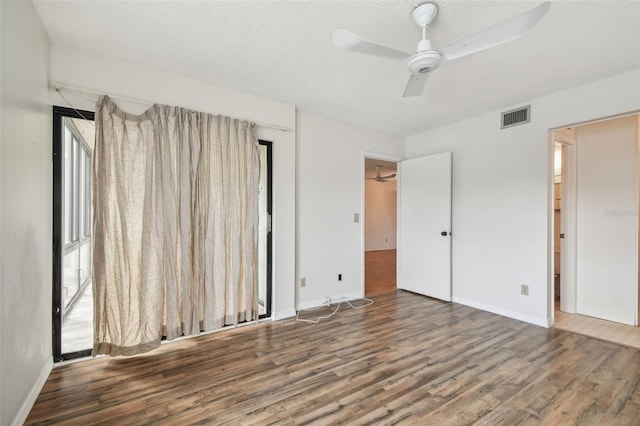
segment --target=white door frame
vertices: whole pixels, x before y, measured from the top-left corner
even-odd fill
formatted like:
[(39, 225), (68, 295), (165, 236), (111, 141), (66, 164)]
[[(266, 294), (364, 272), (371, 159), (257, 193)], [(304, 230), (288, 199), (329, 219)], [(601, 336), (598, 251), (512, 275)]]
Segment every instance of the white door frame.
[[(366, 159), (372, 159), (400, 163), (404, 158), (384, 154), (362, 151), (361, 156), (361, 193), (360, 222), (361, 244), (361, 248), (360, 252), (361, 258), (360, 291), (361, 297), (365, 297), (365, 219), (365, 175), (366, 172), (365, 167), (365, 163)], [(396, 237), (396, 248), (397, 246), (397, 235)]]

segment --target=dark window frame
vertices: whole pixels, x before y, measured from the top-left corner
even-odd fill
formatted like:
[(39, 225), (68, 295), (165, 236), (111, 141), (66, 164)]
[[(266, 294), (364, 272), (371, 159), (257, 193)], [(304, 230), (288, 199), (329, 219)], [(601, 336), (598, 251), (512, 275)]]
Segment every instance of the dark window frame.
[[(53, 106), (53, 201), (53, 229), (52, 248), (53, 252), (52, 261), (53, 282), (52, 297), (52, 335), (53, 357), (55, 362), (90, 356), (91, 349), (69, 353), (62, 353), (62, 293), (63, 267), (62, 263), (64, 250), (80, 243), (80, 238), (65, 245), (65, 237), (62, 233), (64, 229), (63, 205), (62, 205), (64, 186), (64, 132), (65, 126), (64, 117), (94, 120), (94, 112), (61, 107)], [(79, 138), (79, 148), (84, 152), (86, 148)], [(78, 236), (82, 232), (78, 228)], [(72, 138), (78, 137), (72, 133)]]
[[(272, 273), (273, 269), (272, 262), (273, 257), (272, 248), (272, 229), (268, 229), (266, 242), (267, 246), (266, 273), (266, 278), (267, 282), (265, 306), (266, 310), (265, 314), (259, 315), (259, 319), (269, 318), (272, 314)], [(273, 142), (263, 140), (259, 140), (260, 145), (266, 146), (267, 150), (267, 213), (271, 219), (271, 223), (273, 223)]]

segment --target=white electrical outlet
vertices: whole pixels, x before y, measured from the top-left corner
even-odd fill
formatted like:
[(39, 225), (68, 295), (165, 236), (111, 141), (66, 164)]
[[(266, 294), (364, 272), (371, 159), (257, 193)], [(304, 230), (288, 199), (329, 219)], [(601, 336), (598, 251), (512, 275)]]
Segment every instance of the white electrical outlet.
[(521, 284), (521, 295), (529, 296), (529, 286), (525, 284)]
[(306, 279), (305, 277), (301, 277), (300, 280), (300, 287), (306, 287)]

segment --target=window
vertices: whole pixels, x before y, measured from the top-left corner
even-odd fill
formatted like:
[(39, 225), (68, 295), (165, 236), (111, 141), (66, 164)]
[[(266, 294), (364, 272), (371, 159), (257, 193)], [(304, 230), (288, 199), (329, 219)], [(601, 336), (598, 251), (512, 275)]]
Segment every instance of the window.
[(65, 236), (65, 247), (78, 242), (83, 238), (90, 235), (91, 223), (91, 158), (90, 149), (74, 123), (73, 119), (64, 118), (64, 164)]
[(92, 324), (93, 310), (91, 282), (92, 262), (91, 257), (92, 235), (91, 164), (95, 133), (93, 121), (93, 113), (58, 107), (54, 107), (53, 134), (53, 259), (53, 352), (55, 361), (89, 355), (92, 344)]

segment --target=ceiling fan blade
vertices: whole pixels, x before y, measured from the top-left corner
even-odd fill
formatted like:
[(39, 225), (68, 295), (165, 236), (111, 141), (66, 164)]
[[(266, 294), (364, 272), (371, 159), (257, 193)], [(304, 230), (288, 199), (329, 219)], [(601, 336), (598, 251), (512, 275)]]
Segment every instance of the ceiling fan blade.
[(396, 177), (396, 173), (393, 173), (393, 174), (385, 176), (381, 176), (381, 179), (391, 179)]
[(421, 96), (424, 91), (429, 74), (428, 72), (423, 74), (412, 74), (409, 79), (405, 88), (403, 95), (403, 97), (408, 97)]
[(412, 55), (412, 54), (364, 40), (352, 32), (344, 29), (338, 29), (333, 32), (333, 43), (340, 48), (348, 51), (396, 59), (406, 59)]
[(551, 2), (544, 2), (530, 11), (505, 21), (444, 47), (441, 51), (447, 60), (452, 60), (488, 49), (511, 41), (520, 37), (528, 30), (537, 24), (546, 14), (549, 10), (551, 6)]

